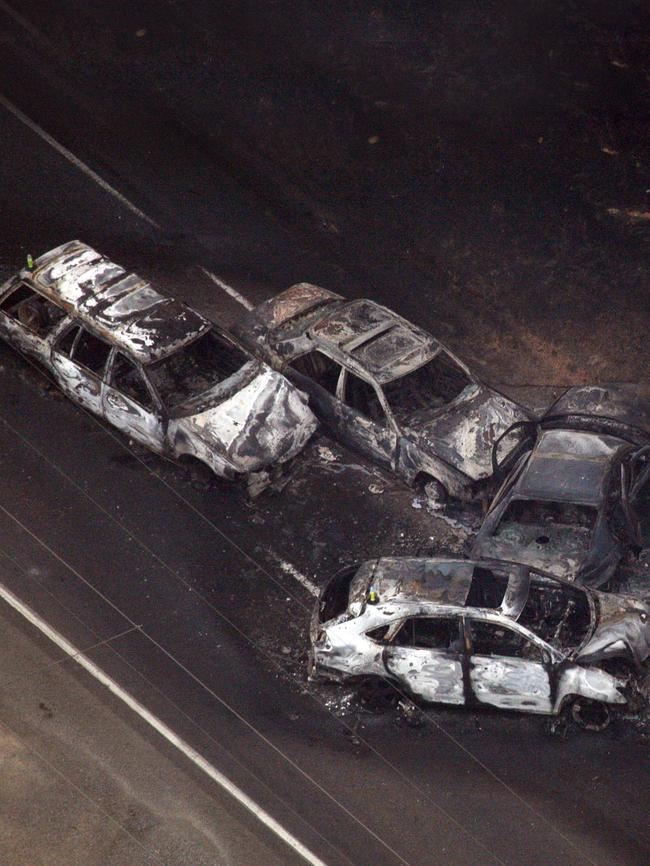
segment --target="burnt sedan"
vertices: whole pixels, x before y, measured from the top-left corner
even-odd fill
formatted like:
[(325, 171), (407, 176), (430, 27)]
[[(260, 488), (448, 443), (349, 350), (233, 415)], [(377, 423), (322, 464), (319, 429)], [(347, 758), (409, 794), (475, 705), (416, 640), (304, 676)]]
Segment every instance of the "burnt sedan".
[(318, 424), (307, 404), (307, 397), (282, 376), (248, 354), (234, 338), (179, 301), (160, 295), (151, 285), (79, 241), (71, 241), (43, 255), (0, 288), (0, 336), (46, 369), (69, 397), (151, 449), (165, 456), (198, 460), (220, 476), (231, 479), (248, 475), (286, 461), (300, 451)]
[(566, 392), (520, 445), (522, 451), (515, 466), (494, 499), (470, 552), (470, 556), (506, 559), (529, 564), (592, 587), (602, 586), (611, 579), (624, 555), (642, 548), (643, 540), (636, 505), (650, 478), (650, 413), (645, 414), (643, 393), (630, 386), (612, 386), (608, 388), (575, 388)]
[(326, 585), (316, 605), (311, 624), (311, 675), (342, 681), (356, 678), (381, 677), (411, 696), (429, 702), (474, 706), (483, 705), (555, 716), (573, 702), (576, 720), (609, 718), (609, 705), (624, 706), (636, 696), (635, 672), (650, 653), (650, 609), (636, 599), (597, 593), (520, 564), (431, 558), (380, 558), (344, 569)]
[(530, 418), (528, 411), (480, 381), (467, 366), (435, 338), (384, 307), (369, 300), (348, 300), (324, 289), (305, 283), (296, 285), (243, 316), (233, 329), (248, 348), (309, 393), (311, 408), (334, 436), (353, 449), (359, 450), (411, 483), (433, 481), (434, 492), (468, 500), (483, 491), (492, 474), (492, 451), (496, 440), (501, 438), (500, 465), (507, 465), (507, 452), (519, 442), (517, 429), (510, 437), (500, 438), (516, 422)]

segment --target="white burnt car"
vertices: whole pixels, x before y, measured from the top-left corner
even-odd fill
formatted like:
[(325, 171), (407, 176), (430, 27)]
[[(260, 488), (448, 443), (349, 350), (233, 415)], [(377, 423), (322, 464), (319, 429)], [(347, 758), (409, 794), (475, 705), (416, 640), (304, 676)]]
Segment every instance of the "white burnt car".
[(231, 479), (251, 474), (288, 460), (301, 450), (317, 426), (304, 394), (282, 376), (248, 354), (234, 338), (179, 301), (160, 295), (151, 285), (77, 240), (46, 253), (0, 288), (0, 336), (48, 370), (68, 396), (151, 449), (168, 457), (196, 459), (220, 476)]
[(493, 447), (500, 438), (499, 459), (502, 469), (508, 466), (507, 452), (517, 445), (520, 431), (514, 428), (510, 438), (502, 435), (517, 422), (531, 419), (527, 410), (479, 380), (458, 357), (432, 336), (386, 308), (369, 300), (349, 300), (317, 286), (304, 283), (295, 285), (246, 314), (234, 325), (234, 332), (252, 353), (263, 359), (309, 394), (311, 408), (336, 438), (402, 476), (408, 483), (430, 483), (438, 493), (468, 500), (480, 494), (493, 476)]
[(427, 558), (380, 558), (344, 569), (325, 587), (315, 608), (311, 624), (310, 674), (340, 680), (362, 677), (381, 677), (395, 684), (398, 689), (424, 701), (473, 706), (482, 705), (557, 716), (567, 704), (574, 703), (576, 719), (609, 716), (608, 705), (624, 705), (635, 695), (634, 673), (650, 653), (650, 609), (635, 599), (585, 589), (526, 566), (511, 563)]

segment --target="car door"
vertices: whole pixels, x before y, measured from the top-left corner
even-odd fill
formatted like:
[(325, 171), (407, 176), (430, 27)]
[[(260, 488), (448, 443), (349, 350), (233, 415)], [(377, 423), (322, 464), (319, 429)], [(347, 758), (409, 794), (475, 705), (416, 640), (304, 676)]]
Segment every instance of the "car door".
[(301, 390), (308, 394), (311, 409), (323, 423), (329, 427), (336, 435), (340, 436), (341, 420), (340, 402), (337, 397), (338, 384), (342, 373), (342, 366), (328, 356), (318, 350), (314, 350), (295, 359), (283, 369), (283, 373)]
[(24, 283), (20, 282), (12, 286), (0, 302), (0, 332), (13, 346), (44, 363), (49, 362), (49, 339), (67, 314), (62, 308)]
[(95, 335), (79, 323), (74, 323), (57, 337), (52, 349), (51, 366), (62, 389), (74, 400), (99, 415), (103, 414), (102, 391), (104, 375), (111, 348), (109, 343)]
[(340, 401), (344, 440), (351, 446), (365, 453), (375, 460), (391, 469), (395, 469), (396, 463), (398, 436), (394, 421), (388, 412), (380, 390), (371, 382), (357, 375), (345, 368), (338, 385), (337, 394)]
[(132, 360), (119, 351), (115, 350), (106, 379), (103, 395), (103, 414), (109, 422), (136, 440), (159, 452), (165, 449), (165, 428), (161, 406), (141, 367)]
[(460, 619), (457, 615), (428, 617), (413, 617), (406, 620), (392, 642), (384, 650), (385, 665), (387, 672), (410, 692), (428, 701), (462, 705), (465, 701), (463, 674), (463, 662), (464, 650)]
[(552, 712), (551, 685), (549, 673), (550, 665), (544, 660), (544, 649), (523, 634), (497, 621), (468, 618), (466, 622), (468, 643), (470, 647), (469, 676), (473, 699), (479, 703), (488, 704), (501, 708), (543, 713)]

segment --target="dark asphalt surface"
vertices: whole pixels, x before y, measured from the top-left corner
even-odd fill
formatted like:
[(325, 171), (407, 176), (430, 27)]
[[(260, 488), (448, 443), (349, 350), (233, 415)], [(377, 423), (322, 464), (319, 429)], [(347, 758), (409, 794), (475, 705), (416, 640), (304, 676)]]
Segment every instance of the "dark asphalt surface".
[[(12, 6), (35, 26), (34, 34), (0, 9), (0, 92), (164, 228), (152, 230), (0, 106), (0, 151), (2, 160), (0, 278), (34, 254), (77, 236), (215, 317), (228, 322), (238, 306), (198, 271), (202, 263), (256, 302), (298, 279), (310, 279), (351, 295), (370, 294), (430, 328), (503, 381), (562, 385), (567, 376), (640, 380), (647, 371), (648, 310), (639, 299), (648, 250), (641, 219), (625, 222), (606, 208), (644, 212), (642, 130), (631, 123), (645, 90), (635, 86), (643, 58), (641, 4), (624, 3), (626, 17), (596, 3), (580, 14), (576, 4), (540, 4), (534, 19), (518, 21), (513, 4), (369, 5), (361, 3), (345, 16), (296, 2), (218, 7), (206, 3), (50, 4), (35, 1)], [(425, 726), (412, 728), (394, 711), (366, 714), (336, 691), (312, 690), (304, 676), (305, 627), (312, 600), (285, 564), (321, 583), (341, 562), (380, 553), (459, 549), (464, 532), (411, 507), (413, 496), (325, 440), (313, 444), (287, 490), (250, 508), (233, 489), (216, 482), (208, 487), (113, 435), (55, 393), (9, 349), (0, 346), (0, 567), (3, 582), (81, 648), (114, 638), (90, 656), (331, 864), (640, 864), (649, 855), (647, 735), (629, 722), (598, 736), (550, 737), (543, 719), (431, 709)], [(560, 51), (559, 71), (529, 61)]]

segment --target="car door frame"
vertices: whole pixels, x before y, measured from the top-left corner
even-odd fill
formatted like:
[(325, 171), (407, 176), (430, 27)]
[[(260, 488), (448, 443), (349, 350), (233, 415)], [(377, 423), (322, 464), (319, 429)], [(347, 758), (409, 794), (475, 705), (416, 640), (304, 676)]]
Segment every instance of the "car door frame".
[[(337, 384), (336, 397), (340, 408), (342, 424), (350, 431), (348, 435), (354, 443), (359, 443), (356, 447), (364, 453), (368, 454), (377, 462), (395, 471), (397, 467), (398, 456), (401, 433), (390, 410), (381, 387), (366, 371), (342, 361), (332, 358), (343, 367)], [(349, 375), (355, 376), (374, 390), (386, 419), (386, 427), (381, 427), (346, 402), (345, 395)], [(352, 416), (352, 425), (348, 417)]]
[[(155, 388), (146, 374), (143, 365), (118, 346), (113, 346), (107, 362), (104, 378), (102, 396), (102, 405), (103, 417), (117, 429), (154, 451), (161, 454), (168, 453), (168, 440), (167, 436), (169, 417)], [(112, 378), (114, 370), (114, 364), (119, 354), (133, 365), (139, 373), (151, 397), (154, 408), (153, 412), (148, 411), (145, 407), (112, 385)], [(114, 420), (113, 412), (119, 410), (118, 406), (111, 407), (110, 398), (112, 394), (117, 395), (121, 401), (126, 401), (122, 408), (125, 413), (133, 412), (137, 418), (145, 415), (154, 416), (160, 431), (160, 435), (157, 440), (143, 429), (146, 425), (123, 426)]]
[[(59, 386), (72, 400), (103, 418), (103, 389), (105, 377), (114, 348), (110, 342), (98, 334), (82, 320), (72, 315), (56, 333), (56, 337), (52, 340), (50, 350), (50, 366)], [(101, 376), (83, 365), (76, 363), (73, 358), (79, 338), (84, 331), (107, 345), (109, 350)], [(69, 383), (57, 365), (55, 355), (59, 357), (81, 371), (85, 376), (97, 381), (98, 385), (97, 404), (96, 408), (80, 399), (73, 389), (69, 388)], [(69, 356), (57, 351), (57, 347), (67, 334), (75, 327), (79, 329), (78, 334), (74, 339)]]
[(45, 337), (41, 337), (22, 323), (17, 319), (7, 314), (4, 310), (0, 310), (0, 314), (3, 318), (3, 327), (8, 332), (3, 336), (14, 348), (29, 355), (42, 364), (50, 367), (51, 348), (59, 333), (70, 323), (70, 314), (62, 304), (58, 303), (42, 291), (38, 289), (27, 280), (19, 277), (15, 277), (0, 287), (0, 304), (23, 286), (61, 311), (63, 315), (59, 322), (55, 323)]
[[(463, 616), (460, 611), (449, 610), (434, 613), (428, 612), (420, 614), (411, 613), (401, 618), (401, 625), (390, 640), (383, 645), (382, 659), (386, 675), (392, 680), (400, 684), (401, 688), (418, 698), (435, 703), (444, 703), (455, 706), (462, 706), (467, 704), (467, 689), (466, 674), (467, 664), (465, 630)], [(390, 654), (396, 650), (405, 651), (436, 658), (457, 664), (459, 669), (459, 700), (446, 700), (442, 697), (429, 697), (420, 691), (413, 689), (403, 677), (393, 672), (389, 666)], [(395, 644), (395, 639), (407, 622), (415, 619), (452, 619), (456, 620), (459, 641), (463, 644), (461, 651), (457, 652), (431, 647), (401, 646)]]
[[(467, 677), (466, 686), (469, 703), (476, 707), (485, 706), (524, 712), (548, 714), (553, 712), (556, 687), (556, 676), (554, 668), (555, 654), (547, 644), (514, 621), (505, 623), (497, 614), (491, 615), (473, 615), (467, 610), (463, 616), (463, 626), (464, 640), (467, 662)], [(473, 669), (473, 660), (475, 656), (482, 659), (507, 659), (515, 669), (531, 665), (539, 666), (545, 673), (548, 685), (548, 704), (542, 708), (537, 708), (532, 705), (530, 699), (525, 696), (518, 701), (493, 701), (481, 699), (475, 687), (472, 675)], [(472, 621), (486, 623), (511, 631), (534, 645), (540, 652), (542, 660), (538, 662), (515, 656), (486, 656), (475, 654), (471, 626)], [(496, 691), (492, 694), (503, 695), (503, 691)]]

